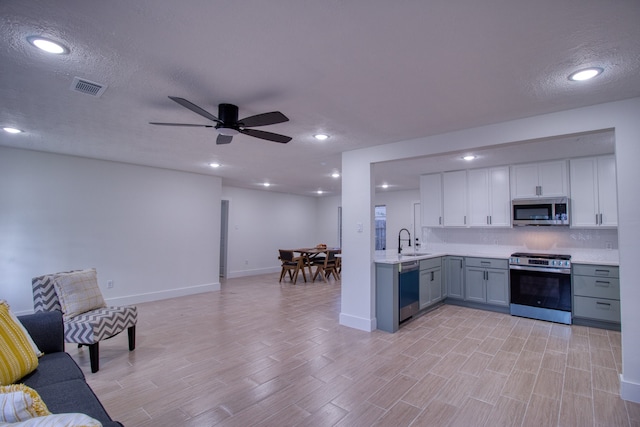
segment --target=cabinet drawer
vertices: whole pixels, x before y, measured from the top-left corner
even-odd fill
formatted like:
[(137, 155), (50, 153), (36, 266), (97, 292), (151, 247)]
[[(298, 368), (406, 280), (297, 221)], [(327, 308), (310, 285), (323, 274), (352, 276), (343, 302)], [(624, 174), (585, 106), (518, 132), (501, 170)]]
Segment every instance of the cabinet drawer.
[(468, 267), (493, 268), (504, 269), (508, 269), (508, 260), (504, 259), (483, 258), (465, 257), (465, 265)]
[(431, 269), (429, 268), (441, 267), (441, 257), (437, 257), (437, 258), (426, 259), (420, 260), (420, 270)]
[(619, 300), (620, 297), (619, 278), (583, 276), (574, 275), (573, 277), (574, 295)]
[(573, 274), (576, 275), (594, 276), (601, 277), (612, 277), (619, 278), (619, 267), (615, 266), (590, 265), (580, 264), (573, 264)]
[(579, 296), (574, 296), (574, 302), (573, 313), (575, 317), (580, 317), (620, 323), (620, 301), (604, 299)]

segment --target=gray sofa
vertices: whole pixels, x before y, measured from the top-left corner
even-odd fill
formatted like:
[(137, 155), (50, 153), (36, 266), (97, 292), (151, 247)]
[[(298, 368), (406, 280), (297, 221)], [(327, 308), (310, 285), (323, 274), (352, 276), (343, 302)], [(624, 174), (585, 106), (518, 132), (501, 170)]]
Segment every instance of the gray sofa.
[(38, 369), (18, 381), (36, 390), (51, 413), (83, 413), (99, 421), (105, 426), (122, 426), (121, 423), (113, 421), (86, 381), (82, 371), (69, 354), (64, 351), (64, 335), (62, 315), (58, 310), (54, 312), (41, 312), (30, 315), (19, 316), (19, 320), (25, 327), (38, 347), (44, 354), (39, 359)]

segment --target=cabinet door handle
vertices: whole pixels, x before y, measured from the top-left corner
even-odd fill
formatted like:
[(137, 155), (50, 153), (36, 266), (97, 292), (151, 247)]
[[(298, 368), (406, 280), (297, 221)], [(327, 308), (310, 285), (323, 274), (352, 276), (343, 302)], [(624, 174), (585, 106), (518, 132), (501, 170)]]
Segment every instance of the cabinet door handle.
[(596, 212), (595, 217), (595, 224), (597, 225), (599, 224), (598, 219), (598, 215)]
[(466, 226), (466, 214), (463, 218), (464, 223)]
[(604, 287), (608, 287), (610, 286), (610, 282), (606, 281), (595, 281), (595, 286)]
[(492, 223), (492, 216), (489, 216), (489, 225), (493, 224)]
[(536, 195), (540, 196), (541, 194), (542, 196), (542, 187), (540, 186), (536, 186)]
[(442, 225), (442, 218), (440, 215), (439, 220), (439, 225)]
[(596, 304), (600, 306), (605, 306), (610, 307), (611, 305), (610, 303), (600, 302), (601, 301), (596, 301)]
[(602, 225), (603, 223), (603, 217), (602, 215), (604, 214), (600, 213), (599, 216), (599, 224)]
[(607, 277), (610, 273), (610, 271), (608, 270), (600, 269), (596, 269), (595, 272), (596, 275), (607, 275)]
[(434, 273), (435, 272), (431, 271), (431, 279), (429, 280), (434, 281)]

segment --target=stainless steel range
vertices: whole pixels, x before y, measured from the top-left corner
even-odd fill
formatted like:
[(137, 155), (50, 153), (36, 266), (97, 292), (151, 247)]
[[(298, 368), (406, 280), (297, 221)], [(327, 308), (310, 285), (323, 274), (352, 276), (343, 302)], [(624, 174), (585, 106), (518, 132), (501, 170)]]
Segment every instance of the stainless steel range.
[(568, 324), (572, 324), (571, 271), (570, 255), (559, 255), (528, 253), (519, 253), (511, 254), (509, 263), (510, 267), (510, 293), (511, 297), (510, 312), (513, 315)]

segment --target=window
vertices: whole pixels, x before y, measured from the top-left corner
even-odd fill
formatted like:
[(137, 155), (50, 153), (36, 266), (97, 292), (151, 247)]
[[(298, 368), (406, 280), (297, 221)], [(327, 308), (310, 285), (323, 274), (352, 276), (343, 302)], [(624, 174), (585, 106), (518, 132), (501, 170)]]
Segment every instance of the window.
[(375, 206), (375, 250), (386, 250), (386, 205), (382, 205), (380, 206)]

